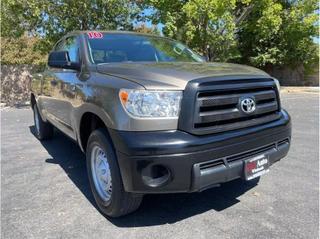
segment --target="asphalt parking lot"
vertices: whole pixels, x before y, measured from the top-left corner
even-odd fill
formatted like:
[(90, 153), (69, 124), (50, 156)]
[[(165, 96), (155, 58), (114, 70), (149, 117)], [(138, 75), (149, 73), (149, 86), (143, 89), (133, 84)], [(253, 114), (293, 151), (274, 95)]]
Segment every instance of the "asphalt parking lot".
[(106, 219), (97, 211), (90, 189), (86, 173), (84, 157), (77, 145), (58, 132), (54, 139), (43, 143), (39, 142), (32, 134), (33, 126), (32, 112), (29, 108), (17, 109), (2, 109), (1, 117), (1, 238), (8, 238), (154, 238), (314, 238), (318, 238), (319, 200), (319, 102), (317, 93), (287, 93), (282, 95), (282, 103), (292, 116), (293, 124), (293, 137), (292, 146), (288, 156), (273, 166), (268, 174), (262, 177), (257, 186), (245, 186), (236, 181), (199, 193), (189, 194), (149, 195), (145, 197), (139, 210), (129, 216), (118, 219)]

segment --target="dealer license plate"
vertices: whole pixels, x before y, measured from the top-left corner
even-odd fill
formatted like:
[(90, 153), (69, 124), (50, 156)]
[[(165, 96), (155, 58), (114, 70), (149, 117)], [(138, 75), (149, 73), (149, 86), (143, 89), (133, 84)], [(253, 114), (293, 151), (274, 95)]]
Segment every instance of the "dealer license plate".
[(252, 158), (245, 160), (244, 167), (245, 180), (250, 180), (258, 177), (268, 172), (269, 172), (269, 161), (267, 156), (263, 155), (259, 155)]

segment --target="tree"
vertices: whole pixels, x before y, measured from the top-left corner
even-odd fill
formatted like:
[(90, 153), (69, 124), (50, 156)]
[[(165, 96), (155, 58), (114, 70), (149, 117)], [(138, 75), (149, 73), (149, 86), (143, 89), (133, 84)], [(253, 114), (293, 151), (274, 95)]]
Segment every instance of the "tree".
[(128, 0), (85, 0), (81, 1), (71, 0), (49, 0), (44, 9), (47, 17), (43, 19), (43, 29), (46, 35), (55, 39), (68, 32), (75, 30), (133, 30), (133, 20), (138, 13), (138, 8), (132, 1)]
[(1, 15), (2, 17), (1, 25), (2, 29), (2, 36), (7, 37), (19, 37), (25, 32), (32, 36), (38, 36), (43, 38), (42, 44), (38, 47), (46, 53), (51, 48), (53, 43), (55, 42), (62, 36), (68, 32), (76, 30), (133, 30), (133, 21), (139, 12), (139, 8), (135, 2), (130, 0), (84, 0), (80, 1), (74, 0), (30, 0), (26, 1), (12, 0), (3, 0), (2, 4), (3, 10)]
[(142, 23), (144, 24), (140, 24), (136, 26), (135, 26), (133, 30), (136, 32), (148, 34), (154, 34), (158, 35), (160, 34), (156, 26), (154, 25), (153, 25), (150, 27), (146, 26), (146, 24)]
[(164, 24), (164, 34), (184, 42), (202, 54), (207, 55), (210, 60), (219, 61), (233, 61), (241, 63), (245, 63), (260, 67), (264, 67), (269, 64), (274, 65), (289, 65), (293, 66), (301, 64), (309, 65), (317, 62), (318, 56), (318, 46), (313, 43), (312, 37), (317, 37), (319, 25), (317, 16), (319, 9), (316, 0), (226, 0), (222, 1), (218, 0), (147, 0), (144, 6), (152, 7), (155, 11), (151, 18), (152, 22), (156, 24), (160, 22)]
[(227, 0), (223, 1), (217, 0), (202, 0), (184, 1), (162, 0), (150, 0), (145, 4), (156, 9), (155, 13), (151, 18), (154, 23), (164, 23), (164, 34), (184, 42), (197, 51), (207, 56), (210, 60), (225, 61), (238, 57), (236, 35), (237, 25), (246, 18), (251, 9), (251, 0)]
[(24, 64), (40, 66), (44, 66), (47, 60), (47, 55), (36, 49), (41, 39), (35, 37), (31, 37), (24, 35), (20, 37), (16, 38), (1, 37), (1, 63), (5, 65), (15, 65)]
[(26, 32), (31, 33), (32, 30), (36, 29), (38, 25), (41, 20), (41, 13), (37, 4), (41, 5), (41, 2), (33, 0), (28, 1), (6, 0), (2, 0), (1, 5), (1, 37), (9, 37), (16, 38), (22, 36)]
[[(143, 9), (152, 8), (152, 13), (149, 17), (155, 25), (159, 23), (164, 24), (163, 34), (181, 41), (200, 53), (206, 56), (212, 61), (229, 61), (249, 64), (260, 67), (289, 65), (293, 67), (302, 64), (306, 67), (318, 62), (318, 45), (314, 44), (312, 37), (317, 37), (319, 25), (318, 18), (319, 7), (316, 0), (178, 0), (91, 0), (30, 0), (26, 1), (12, 0), (2, 0), (1, 25), (3, 37), (15, 38), (20, 37), (26, 32), (28, 36), (34, 36), (40, 39), (34, 48), (43, 53), (48, 52), (56, 41), (67, 32), (75, 30), (97, 30), (101, 29), (110, 30), (120, 29), (127, 30), (134, 30), (134, 24), (136, 20), (143, 23), (146, 18), (143, 14)], [(135, 30), (145, 32), (154, 32), (143, 25), (137, 26)]]
[(243, 22), (239, 28), (239, 47), (242, 57), (241, 61), (259, 67), (265, 67), (269, 65), (275, 65), (280, 66), (287, 65), (293, 67), (303, 64), (306, 66), (312, 64), (317, 61), (318, 57), (317, 45), (313, 43), (312, 37), (318, 36), (318, 16), (317, 12), (318, 6), (316, 0), (295, 0), (291, 1), (279, 0), (257, 0), (250, 16)]

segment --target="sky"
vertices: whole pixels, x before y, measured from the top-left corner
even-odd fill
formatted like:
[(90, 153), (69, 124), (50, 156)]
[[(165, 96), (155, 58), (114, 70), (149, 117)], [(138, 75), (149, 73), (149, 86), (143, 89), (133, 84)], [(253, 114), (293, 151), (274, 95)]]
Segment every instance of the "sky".
[[(151, 14), (155, 11), (154, 10), (150, 8), (147, 8), (143, 10), (143, 14), (146, 16), (148, 16), (153, 15)], [(149, 20), (150, 21), (137, 22), (136, 26), (137, 25), (142, 24), (142, 23), (146, 25), (148, 27), (152, 27), (152, 25), (153, 25), (151, 21)], [(164, 26), (164, 24), (160, 23), (156, 25), (157, 28), (162, 35), (162, 30)]]

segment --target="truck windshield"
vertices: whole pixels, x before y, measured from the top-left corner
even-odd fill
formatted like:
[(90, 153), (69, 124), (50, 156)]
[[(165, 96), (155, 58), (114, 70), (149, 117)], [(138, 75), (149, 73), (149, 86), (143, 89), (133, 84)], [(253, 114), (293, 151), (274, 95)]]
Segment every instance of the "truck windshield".
[(87, 36), (90, 55), (92, 62), (96, 64), (104, 63), (125, 62), (198, 62), (203, 62), (202, 58), (184, 45), (178, 42), (166, 38), (146, 35), (118, 33), (99, 33), (99, 37), (93, 37)]

